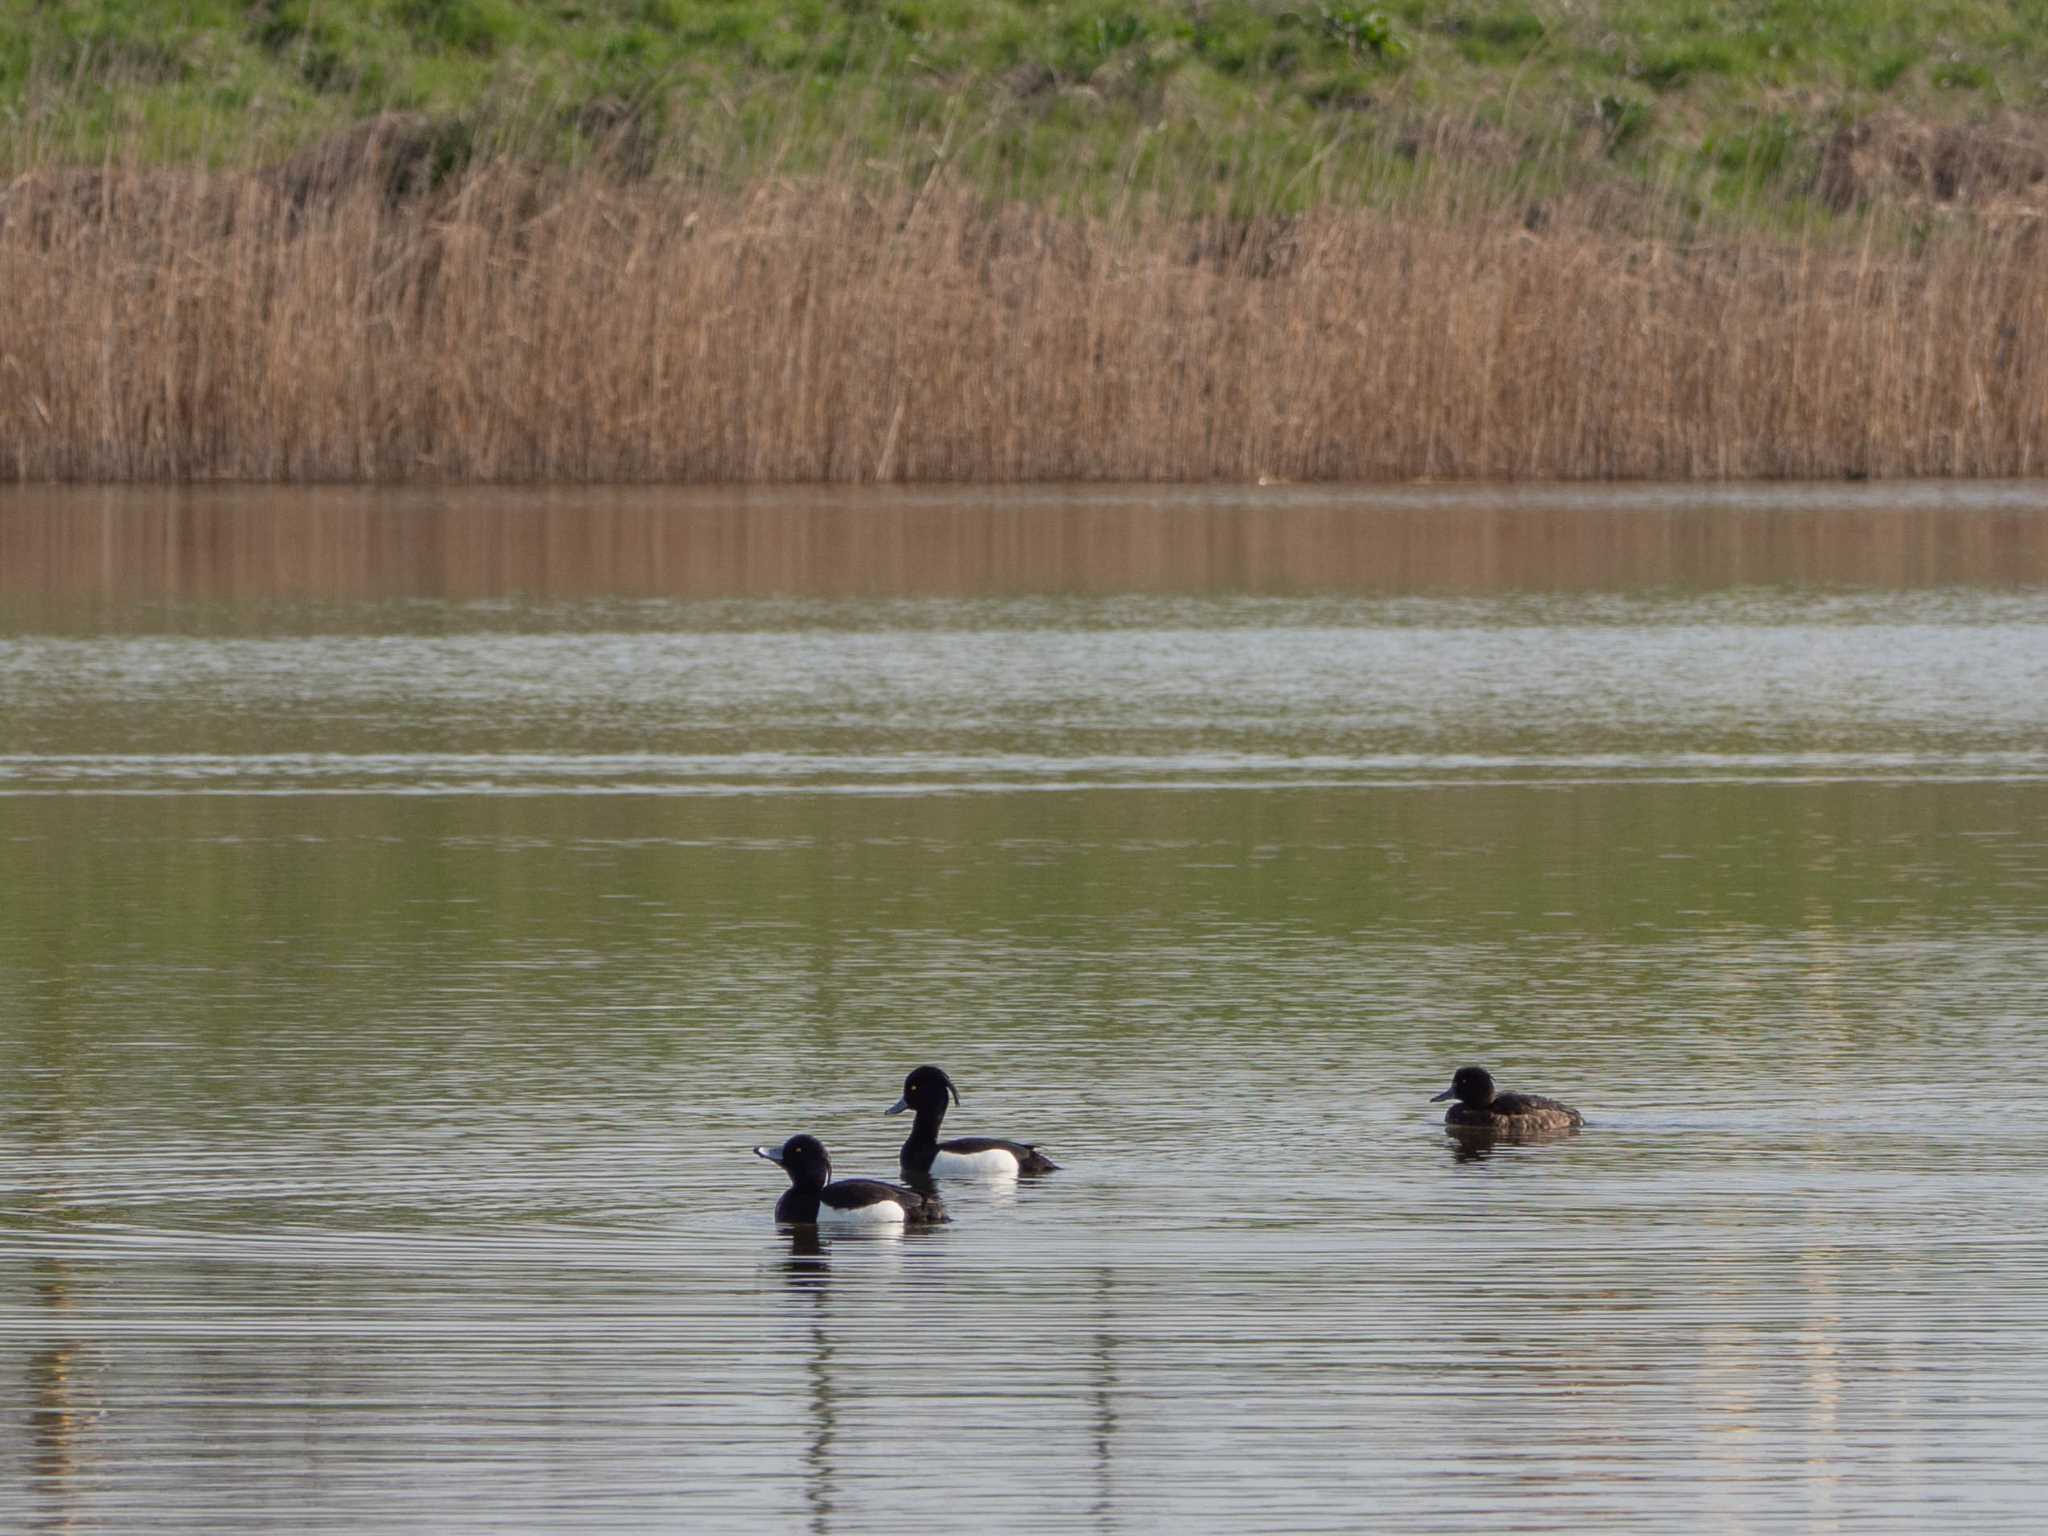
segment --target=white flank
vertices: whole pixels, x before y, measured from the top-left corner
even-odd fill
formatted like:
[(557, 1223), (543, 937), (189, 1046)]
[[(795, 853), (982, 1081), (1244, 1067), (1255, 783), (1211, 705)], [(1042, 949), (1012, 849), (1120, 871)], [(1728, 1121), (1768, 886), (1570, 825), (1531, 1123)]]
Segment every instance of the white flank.
[(960, 1154), (943, 1151), (937, 1152), (930, 1170), (934, 1177), (962, 1179), (999, 1179), (1017, 1177), (1020, 1166), (1018, 1158), (1010, 1152), (998, 1148), (971, 1154)]
[(840, 1208), (821, 1203), (818, 1219), (819, 1224), (843, 1227), (872, 1227), (903, 1224), (907, 1213), (902, 1205), (893, 1200), (884, 1200), (854, 1208)]

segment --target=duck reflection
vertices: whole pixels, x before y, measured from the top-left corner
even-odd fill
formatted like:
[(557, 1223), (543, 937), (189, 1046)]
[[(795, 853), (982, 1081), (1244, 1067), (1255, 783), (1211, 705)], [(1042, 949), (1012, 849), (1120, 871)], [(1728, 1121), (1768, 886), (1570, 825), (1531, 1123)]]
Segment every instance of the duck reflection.
[[(81, 1494), (92, 1470), (92, 1437), (105, 1412), (94, 1392), (88, 1356), (71, 1314), (78, 1303), (75, 1266), (62, 1258), (46, 1254), (33, 1257), (28, 1270), (29, 1291), (47, 1343), (24, 1356), (32, 1464), (40, 1509), (37, 1529), (67, 1531), (82, 1526)], [(29, 1077), (37, 1087), (37, 1113), (29, 1119), (30, 1138), (39, 1156), (52, 1168), (63, 1168), (71, 1151), (78, 1079), (73, 1056), (78, 1038), (90, 1038), (89, 1032), (74, 1033), (62, 1017), (48, 1020), (49, 1029), (36, 1037), (38, 1070)], [(38, 1228), (65, 1224), (75, 1203), (73, 1192), (62, 1178), (35, 1193), (30, 1202)]]
[(838, 1477), (833, 1454), (838, 1432), (834, 1348), (829, 1313), (831, 1267), (830, 1244), (813, 1225), (802, 1225), (788, 1229), (789, 1252), (782, 1264), (783, 1279), (792, 1295), (805, 1298), (812, 1309), (805, 1366), (810, 1438), (803, 1454), (805, 1495), (809, 1529), (820, 1536), (832, 1530), (837, 1506)]
[(1090, 1513), (1099, 1521), (1108, 1521), (1115, 1509), (1115, 1492), (1112, 1471), (1114, 1464), (1114, 1443), (1118, 1429), (1116, 1355), (1118, 1335), (1115, 1323), (1114, 1269), (1101, 1265), (1093, 1275), (1097, 1320), (1091, 1347), (1094, 1409), (1093, 1442), (1096, 1496)]
[(1454, 1161), (1460, 1163), (1486, 1161), (1501, 1147), (1531, 1147), (1567, 1142), (1579, 1136), (1575, 1128), (1544, 1130), (1497, 1130), (1479, 1127), (1446, 1126), (1446, 1133), (1453, 1151)]
[(807, 1292), (822, 1288), (829, 1280), (830, 1272), (829, 1247), (815, 1226), (798, 1226), (789, 1229), (789, 1256), (782, 1265), (786, 1281), (793, 1290)]
[[(65, 1339), (34, 1351), (26, 1357), (34, 1472), (38, 1486), (49, 1496), (50, 1504), (38, 1527), (50, 1530), (70, 1530), (78, 1524), (73, 1501), (87, 1461), (87, 1438), (99, 1412), (91, 1405), (83, 1374), (82, 1346), (76, 1339)], [(39, 1259), (34, 1263), (32, 1289), (38, 1306), (60, 1313), (70, 1309), (72, 1280), (69, 1266), (57, 1259)]]
[(1459, 1164), (1486, 1161), (1494, 1155), (1499, 1138), (1487, 1133), (1454, 1134), (1449, 1139), (1454, 1161)]
[(937, 1226), (825, 1235), (814, 1225), (798, 1225), (785, 1229), (789, 1249), (780, 1266), (786, 1289), (809, 1306), (808, 1347), (804, 1365), (809, 1413), (809, 1440), (803, 1457), (810, 1530), (821, 1534), (831, 1530), (839, 1510), (840, 1474), (836, 1453), (841, 1385), (836, 1320), (832, 1317), (833, 1246), (853, 1243), (873, 1261), (886, 1267), (908, 1244), (929, 1239), (945, 1230)]
[(814, 1322), (811, 1331), (811, 1352), (807, 1370), (812, 1437), (805, 1451), (806, 1493), (810, 1529), (819, 1536), (831, 1531), (836, 1507), (837, 1483), (834, 1450), (837, 1434), (837, 1391), (834, 1372), (834, 1349), (829, 1329), (821, 1322)]

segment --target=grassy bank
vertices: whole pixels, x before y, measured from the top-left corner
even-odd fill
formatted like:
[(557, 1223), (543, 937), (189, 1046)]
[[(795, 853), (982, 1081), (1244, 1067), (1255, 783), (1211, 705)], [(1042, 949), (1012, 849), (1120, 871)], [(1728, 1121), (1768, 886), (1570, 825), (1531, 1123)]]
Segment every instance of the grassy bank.
[[(2013, 142), (2048, 104), (2048, 0), (1110, 0), (209, 0), (27, 0), (0, 30), (0, 170), (120, 158), (244, 169), (279, 159), (383, 111), (424, 112), (450, 125), (455, 141), (567, 161), (604, 156), (638, 171), (750, 178), (866, 167), (887, 179), (942, 164), (987, 196), (1109, 205), (1131, 184), (1168, 187), (1185, 200), (1233, 198), (1237, 214), (1284, 211), (1374, 195), (1431, 148), (1426, 125), (1449, 118), (1469, 125), (1455, 156), (1547, 192), (1562, 176), (1655, 184), (1709, 208), (1783, 211), (1815, 198), (1835, 208), (1894, 190), (1953, 191), (1961, 179), (2024, 179)], [(1842, 175), (1857, 143), (1872, 146), (1856, 179)]]
[(430, 196), (396, 198), (374, 177), (315, 192), (309, 182), (232, 173), (50, 172), (14, 184), (0, 233), (0, 477), (42, 479), (928, 480), (2032, 475), (2048, 443), (2048, 266), (2035, 224), (1982, 225), (1919, 244), (1637, 234), (1600, 199), (1557, 202), (1534, 229), (1520, 204), (1479, 205), (1458, 176), (1392, 214), (1348, 209), (1253, 221), (1131, 206), (1104, 219), (1004, 205), (933, 180), (877, 194), (833, 180), (705, 189), (497, 162), (472, 166)]
[(1231, 0), (865, 0), (754, 9), (742, 0), (393, 0), (355, 4), (102, 1), (33, 7), (0, 41), (0, 477), (37, 479), (596, 480), (1292, 479), (2035, 475), (2048, 454), (2048, 139), (2043, 4), (1667, 0), (1289, 8)]

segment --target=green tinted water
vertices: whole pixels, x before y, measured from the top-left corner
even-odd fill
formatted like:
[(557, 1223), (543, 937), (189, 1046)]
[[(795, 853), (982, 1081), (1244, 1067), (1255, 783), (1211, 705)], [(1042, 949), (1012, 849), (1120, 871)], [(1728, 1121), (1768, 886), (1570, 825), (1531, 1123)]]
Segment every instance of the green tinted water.
[[(1983, 1527), (2026, 1529), (2044, 1491), (2034, 1429), (2048, 1403), (2048, 1133), (2030, 1097), (2048, 1040), (2048, 515), (2021, 489), (1718, 496), (993, 495), (971, 499), (556, 497), (25, 497), (0, 503), (0, 1470), (4, 1521), (92, 1529), (908, 1528), (1388, 1527), (1922, 1528), (1929, 1499)], [(1066, 1167), (1044, 1182), (948, 1189), (954, 1225), (905, 1239), (794, 1241), (769, 1219), (781, 1177), (746, 1148), (808, 1129), (849, 1173), (894, 1175), (901, 1074), (922, 1059), (947, 1065), (965, 1096), (948, 1127), (1040, 1139)], [(1578, 1139), (1461, 1157), (1427, 1099), (1467, 1060), (1587, 1112)]]

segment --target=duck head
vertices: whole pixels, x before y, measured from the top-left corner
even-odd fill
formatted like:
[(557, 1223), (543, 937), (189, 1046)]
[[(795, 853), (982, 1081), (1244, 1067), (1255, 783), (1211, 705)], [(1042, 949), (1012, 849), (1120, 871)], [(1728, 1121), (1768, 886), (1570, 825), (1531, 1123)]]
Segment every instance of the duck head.
[(1479, 1066), (1465, 1066), (1457, 1069), (1448, 1089), (1432, 1098), (1431, 1102), (1439, 1102), (1454, 1098), (1467, 1105), (1477, 1108), (1483, 1108), (1490, 1104), (1496, 1095), (1496, 1086), (1489, 1072)]
[(911, 1111), (923, 1116), (928, 1113), (945, 1114), (949, 1093), (953, 1104), (961, 1103), (957, 1089), (943, 1070), (935, 1065), (923, 1065), (910, 1072), (905, 1079), (902, 1097), (884, 1113), (889, 1116)]
[(795, 1187), (823, 1187), (831, 1179), (831, 1165), (829, 1155), (821, 1142), (809, 1134), (800, 1134), (787, 1139), (780, 1147), (758, 1146), (753, 1148), (755, 1155), (776, 1163), (786, 1171)]

